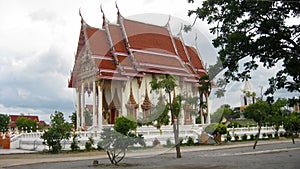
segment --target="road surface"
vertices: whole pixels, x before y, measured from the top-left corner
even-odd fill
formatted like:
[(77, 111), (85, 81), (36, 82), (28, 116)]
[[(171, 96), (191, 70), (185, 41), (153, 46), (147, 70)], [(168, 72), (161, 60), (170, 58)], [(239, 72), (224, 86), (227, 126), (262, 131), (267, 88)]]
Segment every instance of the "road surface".
[[(261, 169), (259, 168), (268, 169), (293, 169), (300, 168), (300, 140), (296, 140), (296, 144), (294, 144), (290, 141), (276, 141), (269, 143), (259, 142), (255, 150), (252, 150), (253, 142), (233, 144), (229, 144), (218, 146), (182, 147), (182, 159), (175, 159), (175, 149), (168, 150), (154, 149), (150, 151), (142, 151), (130, 152), (126, 158), (121, 162), (120, 166), (111, 166), (105, 154), (101, 154), (86, 156), (75, 156), (71, 157), (68, 155), (54, 155), (49, 157), (45, 156), (45, 161), (42, 160), (38, 163), (28, 165), (10, 166), (2, 166), (3, 168), (16, 169), (38, 169), (42, 168), (53, 169), (82, 169), (105, 168), (109, 168), (150, 169), (200, 169), (240, 169), (244, 168), (251, 169)], [(99, 165), (94, 167), (92, 164), (94, 159), (98, 159)], [(8, 161), (12, 163), (14, 159), (7, 158)], [(6, 161), (0, 159), (0, 168), (2, 163)], [(29, 161), (32, 159), (23, 159)], [(18, 159), (22, 161), (23, 158)]]

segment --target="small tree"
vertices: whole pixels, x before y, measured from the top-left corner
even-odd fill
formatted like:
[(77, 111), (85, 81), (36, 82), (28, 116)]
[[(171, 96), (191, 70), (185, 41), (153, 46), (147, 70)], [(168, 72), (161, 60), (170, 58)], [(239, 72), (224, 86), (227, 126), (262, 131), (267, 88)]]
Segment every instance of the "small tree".
[(129, 120), (125, 117), (117, 117), (116, 120), (114, 127), (114, 130), (110, 128), (104, 128), (102, 133), (100, 137), (102, 141), (101, 140), (98, 144), (100, 148), (101, 147), (106, 150), (108, 156), (111, 163), (116, 165), (125, 157), (127, 148), (135, 144), (139, 144), (143, 146), (145, 146), (145, 144), (144, 140), (141, 135), (137, 136), (131, 131), (136, 130), (137, 126), (137, 123), (133, 121)]
[(171, 96), (173, 91), (175, 90), (176, 84), (175, 77), (171, 75), (162, 75), (158, 78), (160, 79), (154, 77), (150, 83), (151, 87), (151, 91), (154, 90), (164, 89), (167, 96), (167, 106), (168, 106), (171, 113), (171, 120), (173, 127), (174, 136), (175, 142), (176, 152), (177, 158), (181, 158), (180, 146), (179, 141), (179, 124), (178, 120), (179, 118), (180, 104), (181, 104), (177, 99), (173, 98), (174, 100), (172, 104), (172, 101)]
[(56, 111), (55, 112), (53, 116), (53, 113), (50, 117), (51, 121), (50, 123), (51, 127), (40, 137), (43, 139), (44, 139), (44, 144), (48, 145), (49, 149), (50, 152), (57, 153), (62, 148), (61, 145), (61, 140), (65, 139), (69, 139), (71, 134), (70, 132), (72, 128), (72, 125), (65, 121), (64, 117), (62, 112)]
[[(244, 114), (246, 118), (253, 118), (258, 124), (258, 134), (256, 135), (260, 135), (262, 125), (263, 121), (267, 118), (267, 115), (270, 111), (270, 106), (268, 102), (264, 101), (259, 101), (254, 104), (250, 105), (244, 110)], [(254, 144), (253, 149), (255, 149), (258, 141), (259, 137), (257, 137)]]

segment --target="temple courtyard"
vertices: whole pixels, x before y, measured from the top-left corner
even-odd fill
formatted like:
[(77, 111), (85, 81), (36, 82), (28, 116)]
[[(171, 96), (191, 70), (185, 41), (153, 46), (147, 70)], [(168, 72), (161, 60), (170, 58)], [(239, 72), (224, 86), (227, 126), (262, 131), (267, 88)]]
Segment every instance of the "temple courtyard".
[[(229, 143), (218, 145), (186, 146), (182, 147), (182, 159), (175, 159), (175, 148), (158, 148), (142, 150), (130, 150), (127, 154), (126, 158), (121, 162), (119, 166), (111, 166), (105, 152), (103, 151), (96, 151), (76, 153), (65, 153), (53, 154), (13, 150), (0, 149), (0, 168), (20, 169), (24, 168), (29, 169), (37, 169), (41, 168), (54, 169), (61, 168), (59, 169), (79, 168), (83, 169), (98, 168), (124, 168), (137, 169), (160, 168), (177, 169), (181, 168), (194, 169), (205, 169), (244, 168), (253, 169), (262, 168), (266, 169), (271, 168), (273, 169), (278, 168), (294, 169), (299, 167), (300, 163), (299, 159), (300, 155), (300, 139), (295, 139), (296, 143), (293, 145), (290, 139), (283, 140), (271, 140), (259, 141), (255, 150), (252, 149), (253, 141)], [(98, 160), (99, 165), (93, 166), (93, 160)]]

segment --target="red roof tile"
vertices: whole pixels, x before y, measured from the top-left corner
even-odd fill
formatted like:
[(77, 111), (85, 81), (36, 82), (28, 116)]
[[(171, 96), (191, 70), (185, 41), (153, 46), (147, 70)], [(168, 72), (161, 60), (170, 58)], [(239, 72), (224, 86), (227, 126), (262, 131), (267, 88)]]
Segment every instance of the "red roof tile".
[(112, 41), (113, 44), (116, 52), (118, 52), (127, 53), (124, 42), (124, 38), (122, 37), (121, 30), (119, 25), (109, 24), (108, 25), (109, 31)]
[[(96, 78), (109, 79), (126, 80), (130, 76), (143, 76), (143, 72), (163, 74), (171, 74), (186, 77), (185, 80), (194, 81), (196, 75), (199, 76), (206, 74), (203, 64), (195, 48), (184, 45), (180, 38), (172, 36), (166, 27), (158, 26), (125, 19), (121, 19), (117, 24), (112, 24), (106, 23), (107, 25), (103, 27), (104, 29), (93, 28), (89, 26), (81, 26), (81, 30), (75, 62), (69, 83), (69, 87), (76, 87), (76, 85), (77, 75), (81, 68), (81, 59), (77, 57), (84, 55), (81, 51), (86, 43), (84, 41), (84, 33), (87, 35), (88, 41), (92, 56), (99, 72)], [(113, 47), (110, 46), (110, 41), (113, 45)], [(128, 39), (128, 44), (125, 43)]]
[(199, 75), (203, 75), (203, 72), (205, 75), (206, 71), (204, 68), (204, 65), (203, 65), (199, 55), (198, 54), (197, 50), (193, 47), (189, 46), (186, 46), (186, 48), (190, 57), (191, 61), (191, 63), (196, 70), (197, 68), (197, 71)]
[(183, 61), (185, 62), (189, 62), (189, 61), (188, 57), (184, 49), (184, 47), (181, 40), (177, 37), (174, 37), (174, 41), (177, 49), (178, 54)]
[(167, 29), (163, 27), (147, 24), (135, 21), (127, 20), (125, 19), (123, 23), (125, 28), (126, 34), (131, 48), (145, 50), (151, 51), (160, 52), (171, 54), (176, 54), (175, 51), (170, 35)]
[(86, 29), (88, 41), (89, 41), (90, 48), (93, 55), (106, 56), (111, 56), (110, 53), (110, 49), (107, 40), (105, 31), (100, 29), (90, 27)]

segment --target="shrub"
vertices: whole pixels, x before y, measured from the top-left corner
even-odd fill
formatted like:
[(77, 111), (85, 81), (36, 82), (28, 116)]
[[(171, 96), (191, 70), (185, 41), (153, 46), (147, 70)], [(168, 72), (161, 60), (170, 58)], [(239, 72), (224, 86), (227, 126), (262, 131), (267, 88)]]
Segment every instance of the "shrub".
[(269, 137), (267, 138), (272, 138), (274, 136), (270, 133), (266, 135)]
[(238, 141), (239, 140), (239, 136), (238, 135), (234, 135), (235, 141)]
[(279, 138), (278, 133), (275, 133), (274, 136), (277, 140)]
[(255, 137), (252, 133), (250, 136), (250, 140), (254, 140), (255, 138)]
[[(184, 140), (181, 136), (179, 139), (180, 146), (181, 145), (183, 144), (183, 140)], [(175, 142), (175, 144), (176, 144), (176, 143)]]
[(78, 135), (76, 134), (74, 134), (72, 139), (71, 148), (72, 151), (76, 151), (80, 150), (80, 146), (79, 148), (78, 143), (79, 141), (77, 139)]
[(169, 137), (166, 141), (166, 145), (167, 147), (171, 147), (172, 145), (170, 138)]
[(284, 133), (282, 132), (279, 133), (280, 137), (284, 137)]
[(242, 140), (245, 140), (243, 141), (247, 140), (247, 135), (245, 134), (243, 135), (242, 136)]
[(160, 142), (156, 137), (153, 142), (153, 146), (155, 146), (160, 144)]
[(214, 135), (212, 134), (217, 134), (217, 133), (221, 134), (225, 134), (227, 133), (227, 129), (226, 125), (217, 123), (212, 123), (208, 125), (204, 130), (205, 132)]
[(264, 138), (265, 137), (268, 135), (265, 133), (262, 134)]
[(226, 141), (231, 141), (232, 137), (229, 133), (229, 131), (226, 136)]
[(194, 144), (194, 138), (190, 136), (189, 135), (186, 145), (190, 146)]
[(87, 138), (90, 139), (85, 143), (85, 147), (87, 151), (89, 151), (93, 149), (92, 145), (94, 144), (94, 139), (91, 137)]
[(104, 150), (104, 148), (102, 146), (102, 142), (100, 140), (97, 144), (97, 150)]

